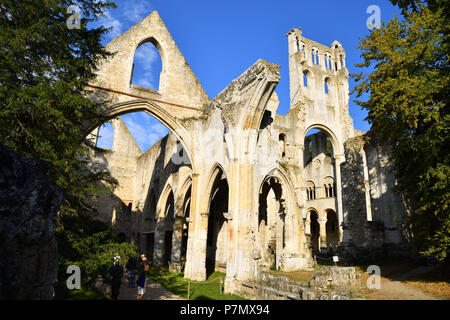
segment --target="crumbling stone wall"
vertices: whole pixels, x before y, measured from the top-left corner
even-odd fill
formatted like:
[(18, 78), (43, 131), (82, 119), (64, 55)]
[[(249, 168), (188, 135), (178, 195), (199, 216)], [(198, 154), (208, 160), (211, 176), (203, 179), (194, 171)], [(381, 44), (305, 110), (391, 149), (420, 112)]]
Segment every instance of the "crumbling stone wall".
[(406, 241), (402, 233), (406, 212), (399, 195), (394, 192), (395, 179), (393, 174), (390, 170), (392, 164), (389, 159), (389, 146), (380, 144), (371, 133), (363, 135), (355, 137), (347, 140), (344, 145), (346, 162), (341, 165), (344, 220), (343, 229), (343, 241), (338, 249), (341, 258), (350, 261), (365, 259), (372, 260), (388, 256), (408, 255), (409, 252)]
[(307, 282), (296, 281), (284, 276), (279, 276), (263, 272), (260, 275), (258, 281), (247, 281), (242, 283), (240, 294), (245, 297), (263, 300), (348, 300), (352, 298), (350, 290), (359, 287), (361, 283), (360, 276), (353, 267), (323, 267), (313, 272), (311, 279)]
[(55, 232), (57, 213), (63, 198), (63, 192), (48, 180), (52, 170), (51, 165), (43, 161), (29, 158), (19, 158), (9, 149), (0, 145), (0, 284), (0, 299), (53, 299), (53, 284), (56, 280), (58, 260)]

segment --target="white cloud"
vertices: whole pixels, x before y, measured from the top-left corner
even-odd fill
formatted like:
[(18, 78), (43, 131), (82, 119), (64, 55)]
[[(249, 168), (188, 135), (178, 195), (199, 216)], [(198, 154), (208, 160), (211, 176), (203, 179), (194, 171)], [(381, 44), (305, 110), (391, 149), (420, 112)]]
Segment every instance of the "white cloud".
[(134, 59), (135, 67), (135, 75), (133, 81), (136, 84), (146, 88), (150, 88), (158, 90), (159, 74), (159, 62), (158, 64), (159, 53), (155, 46), (150, 43), (145, 43), (139, 47), (136, 51)]
[(152, 6), (150, 1), (144, 0), (128, 0), (123, 3), (122, 6), (118, 6), (119, 9), (122, 9), (123, 15), (124, 18), (133, 23), (137, 23), (152, 12)]
[(98, 22), (94, 23), (94, 26), (102, 25), (105, 27), (112, 27), (113, 29), (108, 33), (107, 38), (108, 42), (121, 34), (128, 28), (136, 24), (148, 15), (153, 11), (152, 6), (150, 1), (146, 0), (124, 0), (116, 3), (118, 8), (113, 8), (108, 10), (105, 14), (105, 18), (100, 18)]
[(112, 16), (110, 11), (109, 11), (105, 13), (105, 18), (104, 18), (100, 20), (100, 24), (106, 28), (112, 27), (107, 36), (112, 38), (111, 39), (115, 38), (121, 34), (122, 32), (123, 34), (122, 26), (123, 26), (120, 20)]
[(142, 65), (142, 68), (146, 70), (151, 70), (152, 68), (152, 63), (156, 62), (159, 56), (159, 53), (152, 43), (145, 43), (138, 48), (135, 53), (135, 59), (139, 61)]
[(154, 118), (148, 114), (141, 112), (130, 114), (121, 117), (122, 118), (134, 139), (141, 149), (142, 151), (146, 151), (149, 148), (156, 142), (168, 134), (169, 130), (165, 126), (160, 123)]

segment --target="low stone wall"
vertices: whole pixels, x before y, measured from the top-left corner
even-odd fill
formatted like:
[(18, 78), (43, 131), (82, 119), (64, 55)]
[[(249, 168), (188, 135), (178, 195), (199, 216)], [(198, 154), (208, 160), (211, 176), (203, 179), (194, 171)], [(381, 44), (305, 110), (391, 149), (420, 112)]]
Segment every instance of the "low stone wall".
[(319, 269), (314, 272), (311, 279), (309, 283), (310, 286), (316, 288), (326, 288), (330, 287), (337, 288), (344, 288), (342, 289), (351, 288), (360, 285), (360, 281), (359, 274), (357, 274), (355, 268), (351, 267), (324, 267)]
[(241, 283), (239, 294), (247, 298), (262, 300), (347, 300), (351, 299), (351, 293), (347, 290), (360, 285), (360, 279), (354, 268), (350, 267), (324, 267), (314, 272), (309, 282), (303, 282), (292, 280), (284, 276), (278, 276), (266, 273), (262, 273), (259, 281), (245, 281)]

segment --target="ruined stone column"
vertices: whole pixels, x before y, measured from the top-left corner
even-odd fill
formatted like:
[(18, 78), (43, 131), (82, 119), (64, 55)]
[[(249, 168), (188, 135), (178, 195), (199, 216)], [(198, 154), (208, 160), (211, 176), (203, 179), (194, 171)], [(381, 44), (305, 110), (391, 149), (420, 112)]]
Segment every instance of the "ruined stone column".
[(192, 173), (191, 199), (190, 210), (190, 219), (188, 235), (188, 244), (186, 256), (185, 278), (197, 281), (202, 281), (206, 279), (206, 248), (207, 226), (207, 218), (206, 221), (206, 231), (204, 231), (205, 227), (205, 223), (203, 222), (205, 213), (200, 213), (200, 199), (202, 195), (200, 193), (200, 175), (197, 173)]

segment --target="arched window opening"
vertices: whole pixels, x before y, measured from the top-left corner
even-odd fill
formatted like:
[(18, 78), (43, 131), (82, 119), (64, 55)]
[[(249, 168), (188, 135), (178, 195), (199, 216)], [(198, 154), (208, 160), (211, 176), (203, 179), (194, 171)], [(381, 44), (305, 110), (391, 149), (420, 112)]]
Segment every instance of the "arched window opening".
[(159, 90), (160, 78), (162, 70), (162, 60), (160, 54), (158, 50), (153, 43), (149, 41), (142, 44), (137, 48), (135, 52), (133, 64), (133, 68), (131, 80), (131, 84), (137, 85), (144, 88), (151, 89), (157, 91)]
[(280, 134), (279, 137), (279, 156), (280, 158), (284, 158), (286, 154), (286, 136), (284, 134)]
[(325, 189), (324, 195), (327, 199), (328, 198), (334, 197), (334, 178), (330, 176), (328, 177), (326, 177), (323, 181), (324, 191)]
[(329, 92), (327, 80), (325, 80), (324, 83), (324, 88), (325, 94), (328, 94)]
[(307, 184), (306, 189), (307, 187), (307, 200), (312, 200), (316, 199), (316, 188), (313, 182), (312, 181), (308, 181)]
[(304, 87), (308, 87), (309, 86), (308, 81), (309, 72), (308, 71), (304, 71), (303, 74), (303, 83)]
[(98, 133), (96, 144), (97, 147), (103, 149), (107, 150), (111, 150), (113, 149), (113, 145), (114, 131), (112, 124), (110, 122), (106, 122), (99, 128)]

